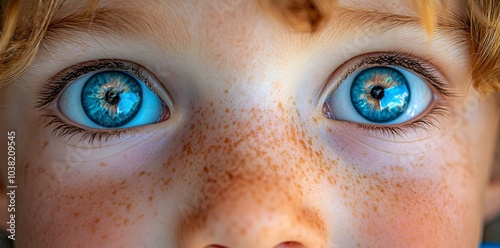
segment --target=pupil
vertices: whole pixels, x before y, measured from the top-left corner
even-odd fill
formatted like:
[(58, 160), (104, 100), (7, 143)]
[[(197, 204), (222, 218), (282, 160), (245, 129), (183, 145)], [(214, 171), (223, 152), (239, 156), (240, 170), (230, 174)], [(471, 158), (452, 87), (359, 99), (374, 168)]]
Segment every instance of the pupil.
[(120, 96), (118, 92), (112, 90), (105, 92), (105, 101), (112, 105), (117, 105), (120, 100)]
[(383, 98), (384, 96), (384, 88), (380, 86), (376, 86), (374, 87), (373, 87), (370, 93), (373, 98), (379, 100)]

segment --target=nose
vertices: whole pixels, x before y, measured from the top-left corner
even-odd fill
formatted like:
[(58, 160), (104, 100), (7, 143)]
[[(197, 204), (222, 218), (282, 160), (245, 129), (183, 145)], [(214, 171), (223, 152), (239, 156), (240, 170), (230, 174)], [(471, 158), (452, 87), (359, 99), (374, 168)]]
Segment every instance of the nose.
[[(302, 248), (303, 246), (302, 244), (295, 242), (285, 242), (275, 247), (276, 248)], [(212, 245), (207, 247), (205, 248), (227, 248), (227, 247), (216, 245)]]
[(325, 227), (319, 212), (302, 201), (300, 194), (294, 196), (290, 192), (293, 187), (285, 182), (259, 180), (257, 175), (253, 180), (242, 176), (232, 178), (231, 183), (220, 193), (219, 197), (215, 198), (204, 208), (194, 212), (186, 218), (181, 230), (183, 243), (181, 247), (194, 248), (294, 248), (325, 247)]

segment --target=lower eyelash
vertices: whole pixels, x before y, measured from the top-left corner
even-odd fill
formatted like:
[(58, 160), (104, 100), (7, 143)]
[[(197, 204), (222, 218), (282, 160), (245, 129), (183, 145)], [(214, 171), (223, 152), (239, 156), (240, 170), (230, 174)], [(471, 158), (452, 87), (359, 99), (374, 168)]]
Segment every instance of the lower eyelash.
[(407, 135), (408, 130), (412, 130), (417, 131), (418, 129), (422, 129), (429, 133), (434, 128), (439, 129), (438, 122), (439, 124), (439, 117), (441, 117), (451, 113), (450, 109), (446, 106), (442, 105), (435, 107), (423, 117), (412, 122), (405, 124), (401, 126), (382, 126), (372, 125), (366, 124), (356, 123), (358, 128), (370, 132), (390, 138), (398, 138), (396, 137), (405, 138)]
[(41, 116), (46, 119), (44, 127), (54, 126), (52, 134), (60, 138), (64, 138), (71, 139), (76, 135), (82, 135), (79, 141), (82, 143), (87, 142), (89, 146), (96, 145), (101, 145), (110, 139), (115, 137), (120, 138), (120, 135), (125, 133), (128, 129), (103, 131), (88, 130), (72, 125), (68, 124), (58, 116), (48, 111), (47, 111)]
[(105, 70), (118, 70), (127, 72), (139, 78), (151, 90), (158, 95), (160, 95), (147, 74), (142, 67), (132, 62), (112, 59), (97, 60), (89, 61), (64, 69), (47, 82), (39, 89), (38, 96), (35, 104), (34, 109), (44, 111), (41, 116), (45, 119), (45, 127), (51, 126), (53, 135), (59, 138), (64, 138), (69, 140), (78, 135), (80, 143), (86, 143), (90, 146), (99, 146), (106, 142), (111, 138), (120, 138), (120, 135), (132, 130), (132, 128), (113, 130), (94, 130), (87, 128), (83, 128), (70, 123), (65, 120), (48, 108), (67, 86), (80, 77), (89, 73)]

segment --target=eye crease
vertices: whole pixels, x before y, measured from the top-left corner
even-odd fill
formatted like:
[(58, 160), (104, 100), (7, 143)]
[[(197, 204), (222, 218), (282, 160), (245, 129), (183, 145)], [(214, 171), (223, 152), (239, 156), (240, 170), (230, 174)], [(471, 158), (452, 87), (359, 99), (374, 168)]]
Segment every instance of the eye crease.
[[(338, 85), (327, 98), (323, 107), (323, 113), (327, 118), (338, 121), (345, 121), (358, 124), (358, 127), (364, 128), (370, 131), (380, 131), (385, 134), (399, 135), (403, 134), (409, 129), (423, 128), (427, 130), (437, 124), (436, 115), (441, 115), (447, 111), (444, 97), (453, 96), (448, 87), (435, 73), (435, 69), (408, 55), (379, 53), (377, 54), (363, 55), (361, 61), (345, 68), (338, 69), (348, 71), (343, 73)], [(349, 65), (354, 63), (345, 63)]]
[(90, 142), (99, 139), (115, 136), (132, 128), (161, 122), (170, 118), (170, 110), (163, 100), (158, 96), (161, 89), (154, 82), (154, 76), (138, 65), (128, 61), (110, 60), (99, 60), (85, 62), (65, 69), (46, 85), (39, 94), (39, 109), (52, 104), (56, 105), (56, 109), (46, 111), (52, 111), (60, 112), (64, 118), (55, 113), (48, 113), (44, 116), (48, 118), (48, 125), (56, 124), (54, 132), (61, 136), (73, 136), (79, 133), (83, 133), (83, 139), (88, 138)]
[(38, 1), (2, 0), (3, 31), (0, 35), (0, 56), (3, 62), (0, 71), (0, 110), (5, 138), (2, 146), (10, 158), (0, 181), (5, 186), (1, 204), (4, 211), (4, 233), (17, 239), (8, 242), (17, 247), (105, 247), (252, 248), (433, 247), (482, 247), (484, 225), (500, 215), (500, 172), (496, 165), (500, 156), (500, 84), (494, 73), (500, 61), (499, 0), (339, 0), (144, 0), (44, 0)]
[[(151, 83), (154, 76), (138, 65), (132, 62), (108, 59), (83, 62), (64, 70), (45, 85), (39, 95), (39, 108), (49, 105), (59, 96), (57, 104), (60, 111), (66, 120), (53, 113), (45, 114), (49, 119), (48, 124), (57, 124), (53, 132), (63, 136), (73, 136), (79, 133), (84, 133), (84, 137), (90, 140), (113, 137), (132, 128), (161, 122), (170, 118), (170, 109), (157, 95), (158, 88)], [(328, 118), (339, 121), (346, 121), (359, 124), (358, 126), (373, 131), (381, 131), (387, 134), (398, 134), (405, 133), (407, 129), (421, 127), (425, 129), (435, 126), (436, 116), (447, 112), (446, 106), (434, 104), (436, 96), (428, 85), (431, 84), (442, 96), (452, 96), (447, 86), (433, 74), (433, 70), (417, 60), (403, 54), (391, 53), (385, 54), (381, 53), (376, 56), (367, 56), (350, 68), (342, 76), (340, 85), (328, 97), (323, 107), (323, 114)]]

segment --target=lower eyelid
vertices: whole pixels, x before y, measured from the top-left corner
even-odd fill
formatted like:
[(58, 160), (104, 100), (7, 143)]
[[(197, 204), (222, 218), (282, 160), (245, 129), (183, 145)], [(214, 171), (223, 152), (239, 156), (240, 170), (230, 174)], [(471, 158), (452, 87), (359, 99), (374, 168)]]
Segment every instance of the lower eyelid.
[(428, 137), (422, 138), (408, 139), (403, 141), (399, 140), (392, 140), (382, 139), (378, 137), (373, 138), (368, 136), (360, 137), (350, 134), (351, 135), (344, 134), (344, 136), (349, 138), (363, 146), (368, 148), (377, 152), (381, 152), (390, 155), (396, 155), (413, 156), (417, 155), (424, 154), (436, 147), (435, 143), (432, 140), (430, 134)]
[[(46, 126), (53, 128), (53, 134), (58, 137), (63, 138), (67, 138), (67, 141), (77, 138), (80, 143), (91, 145), (105, 145), (109, 143), (108, 141), (115, 137), (119, 138), (129, 132), (135, 132), (144, 125), (114, 129), (102, 129), (97, 127), (89, 127), (81, 125), (72, 120), (61, 111), (61, 105), (66, 103), (60, 102), (62, 95), (71, 87), (75, 87), (75, 81), (86, 82), (85, 78), (89, 78), (96, 74), (110, 69), (122, 71), (134, 76), (140, 80), (142, 87), (148, 88), (147, 91), (153, 90), (155, 97), (158, 97), (162, 103), (163, 112), (158, 120), (159, 121), (169, 118), (171, 113), (170, 106), (172, 106), (168, 95), (158, 82), (154, 75), (149, 75), (145, 69), (131, 62), (112, 60), (100, 60), (98, 61), (88, 61), (68, 68), (59, 73), (50, 81), (42, 86), (42, 89), (39, 91), (36, 109), (41, 110)], [(77, 94), (82, 91), (77, 88)], [(72, 101), (76, 99), (69, 98), (68, 101)], [(81, 88), (85, 85), (80, 83)], [(121, 139), (112, 139), (116, 141)], [(168, 109), (167, 113), (164, 109)], [(76, 104), (79, 104), (78, 99)], [(70, 109), (69, 111), (75, 111)]]
[[(448, 90), (443, 93), (443, 89), (437, 89), (432, 85), (428, 87), (431, 91), (424, 94), (432, 94), (430, 97), (430, 102), (426, 108), (419, 114), (412, 117), (412, 120), (398, 124), (390, 125), (384, 124), (378, 125), (350, 122), (351, 127), (354, 123), (358, 129), (364, 131), (365, 135), (373, 135), (377, 137), (403, 138), (408, 139), (408, 133), (415, 132), (419, 129), (431, 134), (433, 128), (438, 128), (438, 123), (441, 116), (449, 114), (449, 109), (447, 106), (447, 97), (450, 95)], [(355, 62), (347, 62), (337, 70), (341, 70), (342, 67), (355, 68), (347, 71), (351, 74), (355, 74), (351, 71), (356, 71), (356, 68), (369, 67), (368, 65), (356, 64), (352, 67)], [(331, 97), (345, 82), (345, 80), (340, 83), (336, 83), (324, 102), (328, 102)], [(335, 72), (332, 76), (333, 79), (339, 73)], [(444, 83), (439, 86), (445, 87)], [(432, 71), (428, 73), (435, 73)]]

